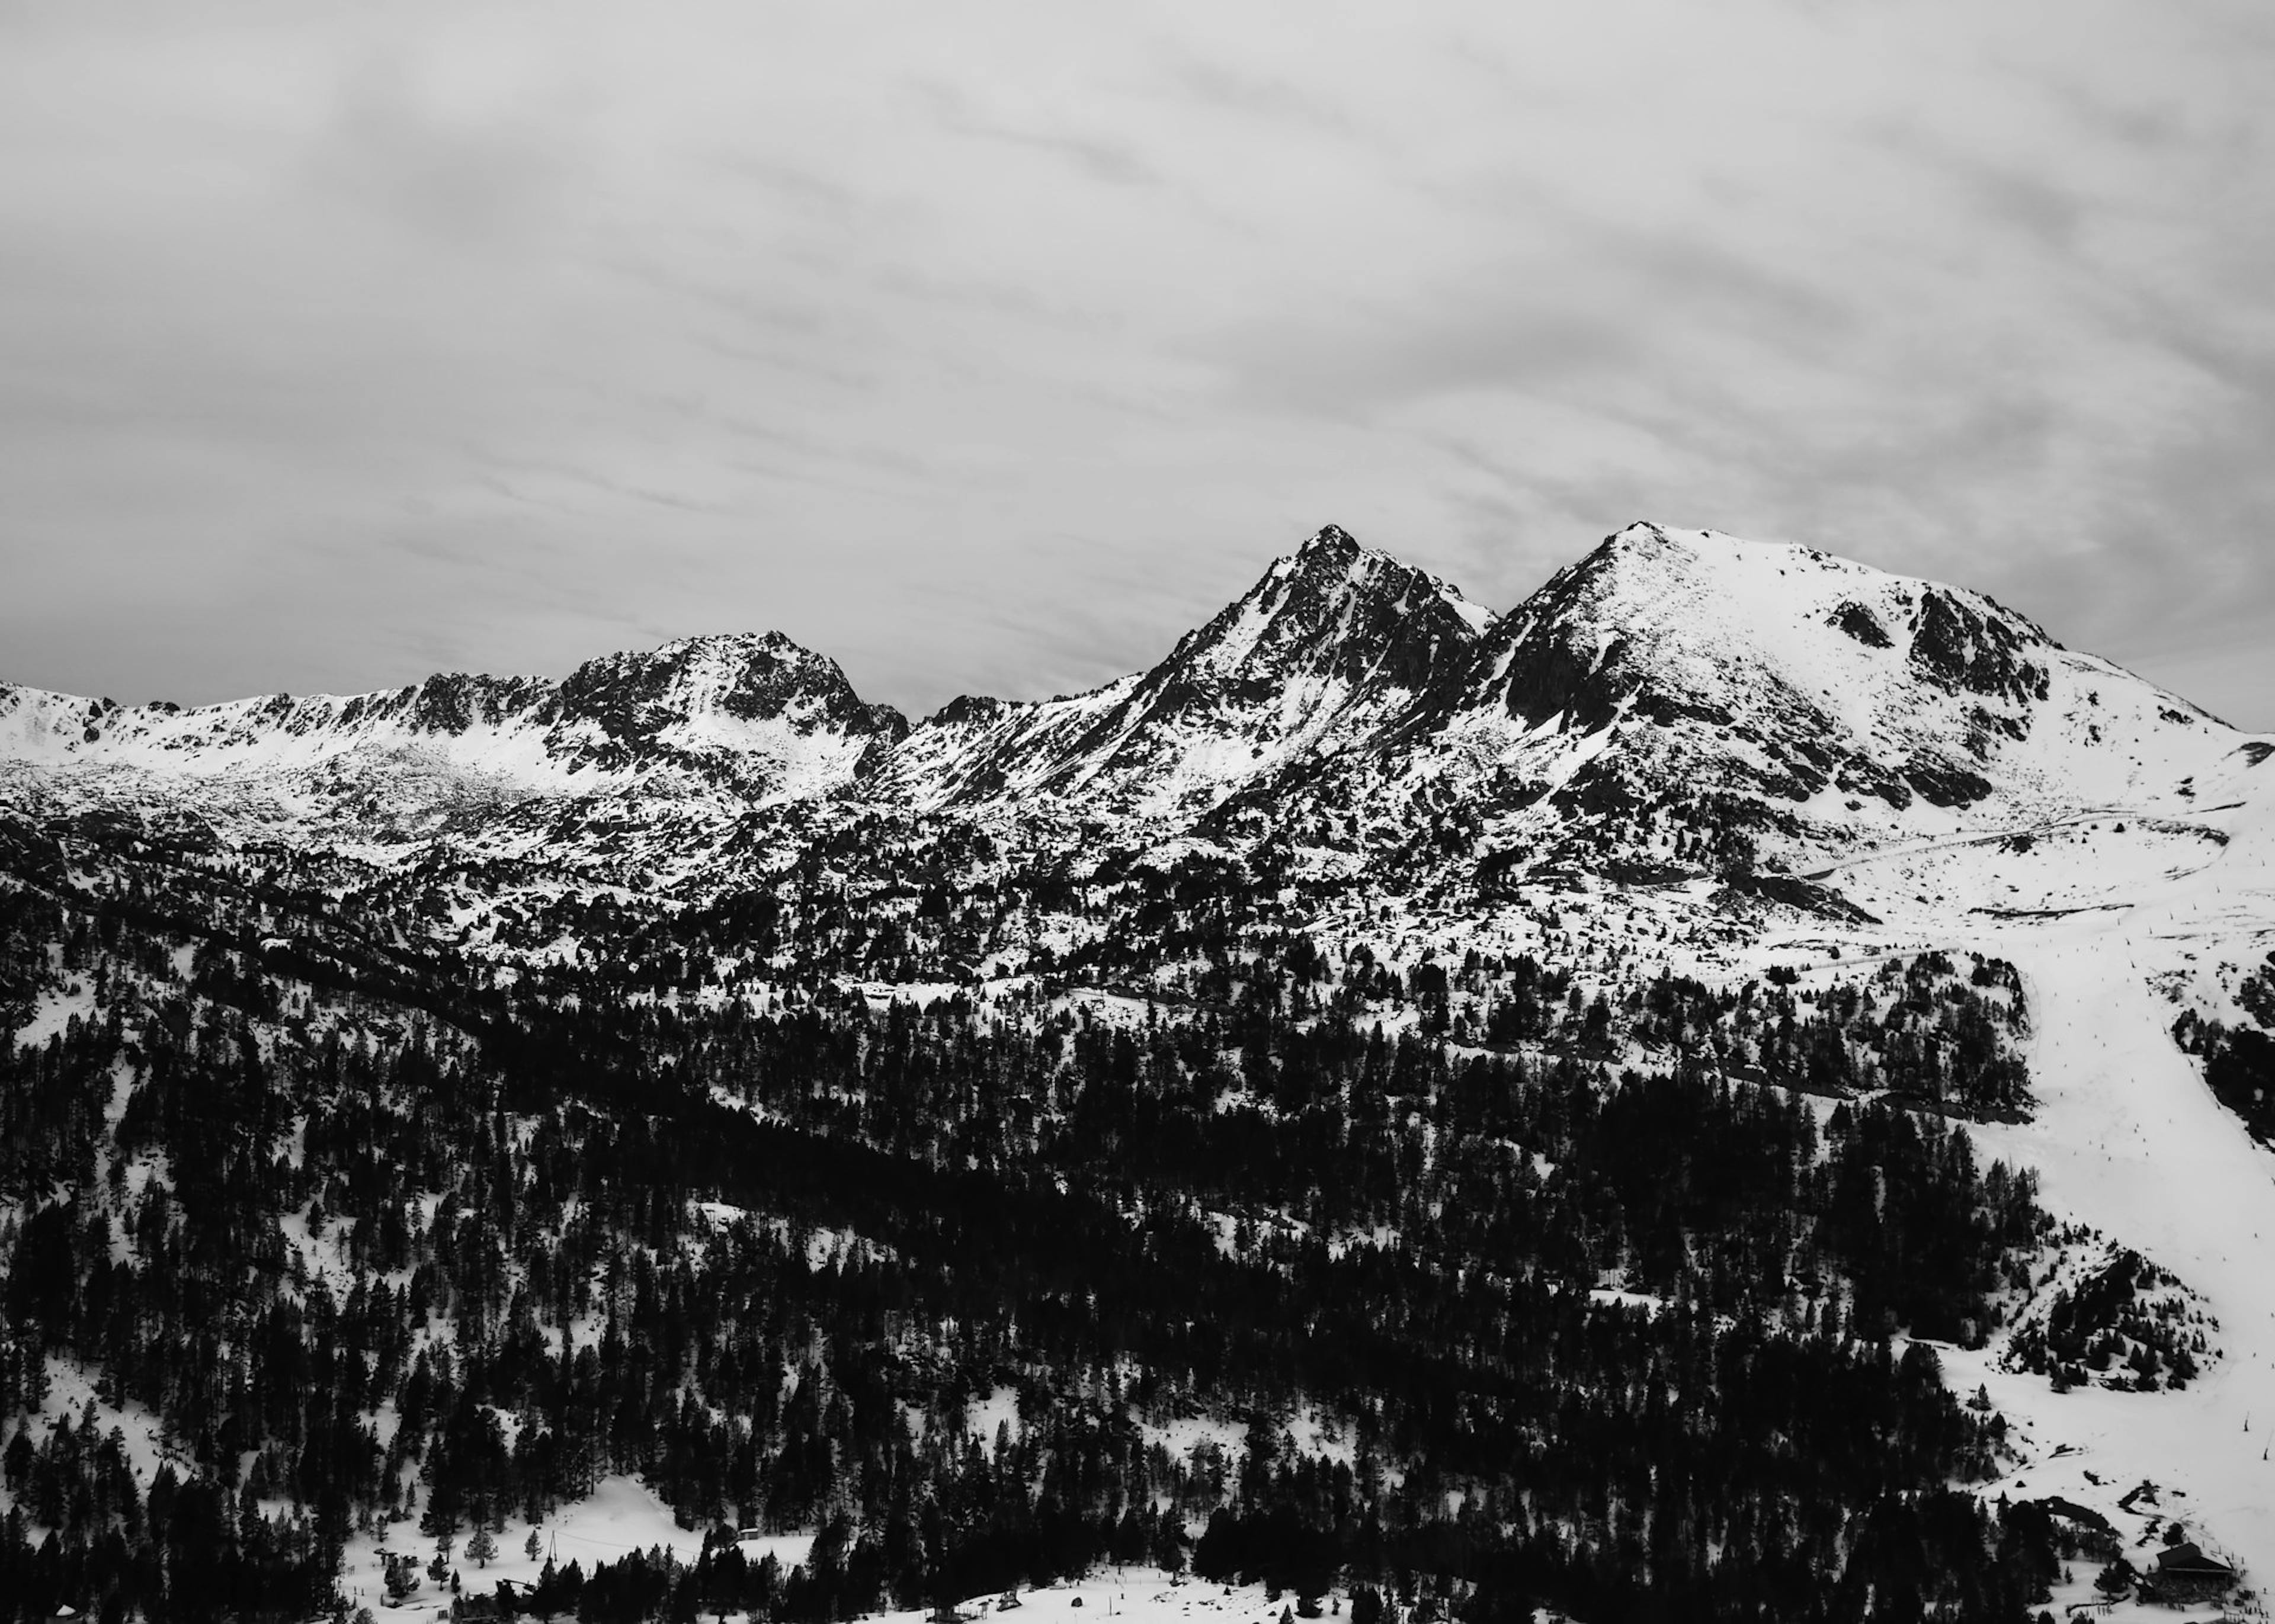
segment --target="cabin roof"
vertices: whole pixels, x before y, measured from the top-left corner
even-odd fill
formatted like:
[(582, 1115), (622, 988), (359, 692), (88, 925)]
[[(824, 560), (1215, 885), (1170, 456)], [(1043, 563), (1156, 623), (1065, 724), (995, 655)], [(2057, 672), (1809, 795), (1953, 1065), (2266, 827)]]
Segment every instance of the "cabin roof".
[(2158, 1570), (2165, 1574), (2232, 1575), (2233, 1570), (2225, 1564), (2207, 1556), (2193, 1542), (2184, 1542), (2161, 1551), (2158, 1556)]

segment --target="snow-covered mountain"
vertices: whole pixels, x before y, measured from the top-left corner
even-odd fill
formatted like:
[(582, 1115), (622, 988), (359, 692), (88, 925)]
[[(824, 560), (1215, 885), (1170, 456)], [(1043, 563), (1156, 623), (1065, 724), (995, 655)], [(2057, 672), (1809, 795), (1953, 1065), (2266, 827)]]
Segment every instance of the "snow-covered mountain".
[(2072, 808), (2185, 809), (2191, 779), (2216, 770), (2244, 741), (2215, 717), (2106, 661), (2067, 650), (2032, 622), (1978, 593), (1878, 570), (1806, 548), (1637, 524), (1609, 538), (1492, 627), (1459, 675), (1437, 685), (1375, 765), (1393, 801), (1410, 799), (1416, 783), (1445, 782), (1469, 801), (1507, 814), (1540, 808), (1506, 830), (1508, 841), (1550, 844), (1591, 820), (1619, 842), (1682, 826), (1697, 848), (1741, 846), (1772, 868), (1805, 869), (1882, 843), (2019, 828)]
[(1194, 815), (1237, 789), (1296, 763), (1339, 753), (1370, 742), (1432, 687), (1463, 665), (1494, 618), (1448, 585), (1328, 526), (1272, 566), (1252, 589), (1181, 641), (1161, 663), (1084, 694), (1034, 703), (964, 697), (923, 722), (884, 762), (865, 790), (927, 810), (1046, 800), (1100, 814)]
[(1300, 871), (1366, 890), (1509, 893), (1531, 880), (1609, 867), (1629, 881), (1755, 874), (1819, 877), (1876, 850), (2021, 832), (2090, 810), (2153, 820), (2187, 813), (2249, 742), (2198, 708), (2101, 659), (2065, 649), (2032, 622), (1976, 593), (1889, 574), (1807, 548), (1638, 524), (1614, 534), (1502, 617), (1333, 525), (1319, 531), (1154, 666), (1080, 695), (1038, 701), (961, 698), (916, 726), (858, 698), (835, 663), (775, 635), (693, 638), (591, 661), (560, 681), (448, 675), (377, 695), (250, 699), (183, 711), (0, 687), (0, 793), (21, 807), (136, 806), (262, 842), (343, 841), (380, 865), (503, 856), (672, 890), (693, 902), (794, 863), (813, 830), (851, 818), (976, 820), (1016, 850), (1082, 827), (1093, 855), (1192, 840), (1236, 854), (1274, 846)]
[(2030, 621), (1978, 593), (1886, 573), (1810, 549), (1638, 524), (1612, 537), (1531, 597), (1484, 642), (1468, 680), (1445, 701), (1445, 726), (1457, 729), (1474, 716), (1505, 717), (1525, 735), (1614, 733), (1624, 747), (1614, 757), (1634, 780), (1679, 785), (1706, 763), (1720, 762), (1727, 788), (1794, 804), (1804, 817), (1835, 825), (1868, 798), (1897, 815), (1930, 808), (1955, 814), (1987, 800), (2005, 810), (2074, 801), (2167, 796), (2192, 771), (2218, 754), (2228, 732), (2205, 713), (2098, 658), (2069, 653)]
[[(66, 897), (90, 919), (125, 897), (160, 895), (194, 996), (288, 1025), (321, 989), (461, 1012), (466, 1043), (499, 1038), (488, 997), (518, 986), (627, 1001), (646, 1044), (681, 1018), (718, 1016), (722, 1050), (692, 1054), (679, 1078), (728, 1076), (739, 1023), (954, 995), (974, 1021), (1062, 1031), (1184, 1018), (1227, 1036), (1243, 1008), (1298, 1027), (1326, 1008), (1477, 1057), (1540, 1043), (1538, 1026), (1493, 1024), (1520, 964), (1557, 983), (1525, 1016), (1597, 1036), (1552, 1058), (1764, 1079), (1776, 1037), (1726, 1044), (1710, 999), (1752, 1011), (1780, 996), (1790, 1030), (1870, 1015), (1873, 1089), (1956, 1035), (1966, 999), (2005, 1011), (2032, 1104), (1974, 1124), (1984, 1152), (2037, 1173), (2067, 1250), (2000, 1288), (2014, 1321), (1942, 1354), (1947, 1378), (2014, 1424), (1992, 1495), (2058, 1496), (2134, 1533), (2132, 1486), (2153, 1477), (2231, 1552), (2275, 1563), (2275, 1479), (2250, 1431), (2275, 1411), (2275, 1159), (2207, 1079), (2208, 1022), (2264, 1039), (2275, 1000), (2275, 740), (2247, 735), (1976, 593), (1873, 570), (1808, 548), (1636, 524), (1612, 536), (1502, 616), (1330, 525), (1148, 668), (1069, 699), (961, 699), (917, 725), (858, 698), (836, 664), (776, 636), (701, 638), (592, 661), (561, 680), (447, 676), (386, 693), (140, 707), (0, 686), (0, 874), (13, 895)], [(2120, 1243), (2172, 1276), (2167, 1300), (2205, 1328), (2201, 1377), (2181, 1393), (2097, 1379), (2072, 1393), (2013, 1356), (2016, 1342)], [(100, 1014), (101, 985), (44, 947), (19, 991), (27, 1044)], [(1259, 1124), (1301, 1113), (1306, 1084), (1232, 1046), (1209, 1063)], [(1620, 1047), (1622, 1025), (1681, 980), (1709, 1015)], [(831, 1098), (834, 1134), (881, 1099)], [(580, 1031), (571, 1071), (610, 1059)]]
[(412, 687), (351, 697), (279, 695), (186, 709), (166, 703), (133, 706), (0, 684), (0, 770), (20, 793), (43, 790), (61, 799), (186, 804), (223, 820), (256, 806), (271, 829), (298, 814), (314, 830), (357, 821), (416, 836), (539, 798), (624, 794), (661, 802), (707, 797), (744, 807), (823, 795), (848, 782), (908, 731), (897, 711), (861, 702), (835, 662), (774, 633), (693, 638), (585, 662), (562, 680), (441, 674)]
[(693, 797), (722, 816), (835, 797), (891, 812), (1082, 818), (1148, 841), (1186, 830), (1260, 839), (1293, 817), (1404, 831), (1424, 810), (1459, 809), (1499, 869), (1645, 848), (1679, 826), (1702, 871), (1746, 851), (1767, 868), (1806, 871), (1883, 844), (2023, 827), (2073, 807), (2172, 812), (2245, 741), (2211, 716), (2105, 661), (2065, 649), (2029, 620), (1976, 593), (1881, 572), (1810, 549), (1638, 524), (1618, 533), (1501, 618), (1333, 525), (1320, 531), (1153, 667), (1077, 696), (1039, 701), (962, 698), (917, 726), (859, 699), (835, 664), (776, 635), (695, 638), (591, 661), (562, 680), (440, 675), (413, 687), (351, 698), (275, 696), (183, 711), (0, 687), (0, 770), (19, 796), (166, 801), (224, 820), (255, 804), (268, 835), (359, 818), (405, 838), (472, 835), (486, 815), (531, 826), (534, 802), (628, 797), (615, 820)]

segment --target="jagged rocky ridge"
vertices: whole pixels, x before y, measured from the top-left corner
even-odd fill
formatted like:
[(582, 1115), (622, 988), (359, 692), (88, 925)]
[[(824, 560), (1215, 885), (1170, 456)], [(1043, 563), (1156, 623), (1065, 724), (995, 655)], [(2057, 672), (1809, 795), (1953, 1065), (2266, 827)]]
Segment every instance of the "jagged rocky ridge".
[[(916, 726), (858, 698), (835, 664), (776, 635), (691, 639), (591, 661), (562, 681), (441, 675), (412, 688), (348, 699), (276, 697), (185, 711), (0, 688), (0, 774), (22, 801), (190, 809), (223, 830), (249, 817), (268, 838), (354, 833), (374, 861), (512, 855), (616, 873), (639, 859), (690, 895), (732, 888), (802, 827), (851, 814), (961, 817), (1014, 842), (1077, 821), (1109, 848), (1138, 851), (1193, 836), (1242, 852), (1278, 842), (1299, 870), (1383, 863), (1442, 886), (1619, 858), (1697, 874), (1734, 869), (1801, 874), (1886, 839), (2023, 827), (2067, 805), (2165, 804), (2244, 743), (2213, 718), (2106, 662), (2065, 650), (2029, 621), (1976, 593), (1892, 576), (1810, 550), (1640, 525), (1617, 533), (1502, 617), (1332, 525), (1150, 668), (1076, 697), (1036, 702), (964, 697)], [(1462, 867), (1411, 861), (1425, 809), (1451, 807), (1471, 837)], [(1687, 828), (1688, 869), (1636, 847), (1632, 827), (1661, 817)], [(664, 827), (651, 853), (638, 826), (653, 816)]]
[(0, 689), (0, 753), (23, 768), (99, 782), (106, 794), (132, 796), (140, 783), (204, 783), (217, 796), (246, 785), (321, 785), (340, 797), (360, 773), (378, 789), (421, 774), (454, 775), (509, 797), (592, 793), (633, 785), (650, 796), (712, 789), (755, 804), (822, 792), (862, 770), (908, 732), (897, 711), (861, 702), (835, 664), (774, 633), (679, 639), (646, 653), (611, 654), (584, 663), (561, 681), (442, 673), (409, 688), (347, 698), (276, 696), (185, 710), (169, 702), (130, 706), (15, 687)]

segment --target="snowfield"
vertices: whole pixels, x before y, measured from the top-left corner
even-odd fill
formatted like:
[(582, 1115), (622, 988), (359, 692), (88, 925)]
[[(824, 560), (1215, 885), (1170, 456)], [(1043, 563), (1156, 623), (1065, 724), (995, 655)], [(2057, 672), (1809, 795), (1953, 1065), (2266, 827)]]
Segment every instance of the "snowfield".
[[(588, 1572), (598, 1563), (615, 1561), (634, 1551), (668, 1550), (691, 1564), (702, 1549), (703, 1533), (679, 1527), (670, 1507), (634, 1477), (613, 1477), (601, 1480), (593, 1495), (539, 1524), (540, 1554), (533, 1560), (525, 1551), (530, 1527), (515, 1519), (495, 1537), (500, 1553), (483, 1567), (465, 1556), (466, 1534), (458, 1535), (452, 1560), (465, 1594), (491, 1594), (500, 1581), (533, 1585), (548, 1558), (564, 1568), (573, 1560)], [(435, 1554), (435, 1544), (408, 1522), (392, 1526), (383, 1548), (372, 1536), (359, 1535), (350, 1542), (340, 1583), (352, 1607), (369, 1606), (376, 1618), (396, 1624), (450, 1616), (449, 1581), (438, 1585), (424, 1575), (425, 1564)], [(383, 1551), (415, 1553), (420, 1560), (420, 1587), (396, 1605), (386, 1601)], [(770, 1537), (744, 1546), (754, 1561), (760, 1553), (772, 1553), (786, 1571), (804, 1560), (813, 1539), (811, 1534)]]

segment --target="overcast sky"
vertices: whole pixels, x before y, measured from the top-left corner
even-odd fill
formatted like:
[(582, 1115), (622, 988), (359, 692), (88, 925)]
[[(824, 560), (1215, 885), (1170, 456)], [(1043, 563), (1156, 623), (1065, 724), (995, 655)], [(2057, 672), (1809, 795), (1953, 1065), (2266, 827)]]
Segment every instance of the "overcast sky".
[(1795, 541), (1992, 591), (2071, 643), (2119, 658), (2242, 724), (2275, 729), (2275, 15), (2264, 4), (1319, 4), (495, 5), (0, 4), (0, 677), (132, 701), (392, 686), (440, 668), (561, 672), (588, 655), (699, 631), (774, 628), (838, 659), (862, 693), (921, 714), (963, 690), (1037, 698), (1143, 667), (1319, 524), (1335, 521), (1504, 609), (1606, 533), (1637, 517)]

